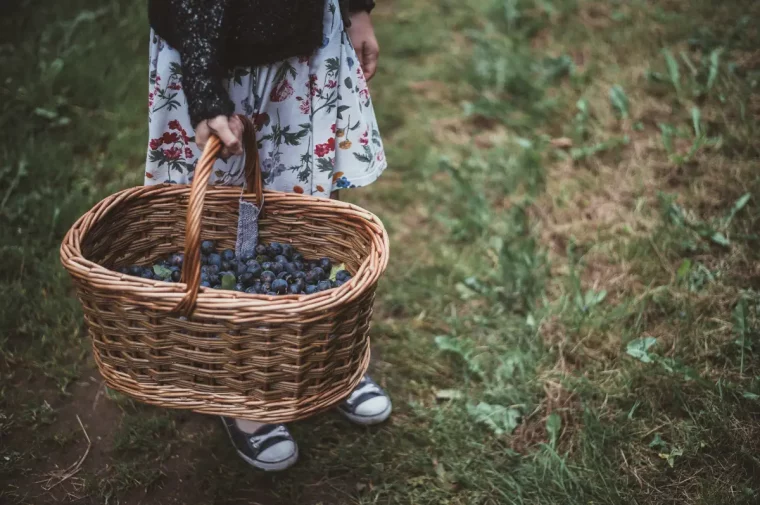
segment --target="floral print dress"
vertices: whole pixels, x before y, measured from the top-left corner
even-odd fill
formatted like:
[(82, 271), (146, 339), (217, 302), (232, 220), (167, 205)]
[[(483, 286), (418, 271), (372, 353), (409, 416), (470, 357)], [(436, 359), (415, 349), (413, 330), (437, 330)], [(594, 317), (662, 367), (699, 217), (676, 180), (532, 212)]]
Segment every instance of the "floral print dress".
[[(323, 45), (310, 57), (296, 57), (270, 65), (252, 68), (237, 68), (230, 74), (227, 85), (237, 113), (245, 114), (254, 120), (265, 186), (269, 189), (328, 197), (333, 190), (366, 186), (377, 179), (387, 165), (369, 91), (355, 51), (344, 29), (337, 0), (326, 0)], [(182, 84), (182, 68), (179, 53), (152, 31), (150, 48), (149, 141), (145, 178), (145, 185), (164, 183), (190, 184), (200, 152), (195, 143)], [(244, 180), (242, 155), (217, 161), (209, 183), (215, 185), (242, 185)]]

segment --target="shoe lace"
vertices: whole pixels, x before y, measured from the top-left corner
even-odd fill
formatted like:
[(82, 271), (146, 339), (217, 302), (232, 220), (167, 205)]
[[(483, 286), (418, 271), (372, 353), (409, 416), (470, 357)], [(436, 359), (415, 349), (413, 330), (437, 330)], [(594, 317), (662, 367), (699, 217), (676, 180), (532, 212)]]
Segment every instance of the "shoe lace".
[(250, 436), (249, 440), (252, 446), (256, 449), (258, 449), (262, 443), (271, 438), (279, 436), (287, 436), (288, 433), (286, 428), (283, 424), (276, 427), (276, 428), (265, 434), (259, 435), (254, 435)]

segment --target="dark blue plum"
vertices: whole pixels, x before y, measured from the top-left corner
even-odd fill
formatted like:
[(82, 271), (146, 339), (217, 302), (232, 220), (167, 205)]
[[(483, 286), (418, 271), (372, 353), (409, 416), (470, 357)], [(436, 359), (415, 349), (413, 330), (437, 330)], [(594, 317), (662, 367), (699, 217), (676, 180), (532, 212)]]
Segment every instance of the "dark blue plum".
[(261, 262), (261, 266), (262, 270), (267, 271), (271, 271), (272, 269), (272, 262), (267, 261), (262, 263)]
[(235, 266), (235, 272), (238, 277), (242, 275), (244, 273), (248, 271), (248, 268), (246, 264), (242, 262), (238, 262)]
[(303, 256), (300, 252), (294, 251), (290, 257), (291, 261), (296, 262), (301, 262), (305, 261)]
[(289, 262), (288, 258), (285, 256), (281, 254), (276, 256), (275, 255), (274, 261), (277, 262), (282, 263), (283, 265)]
[(222, 260), (221, 267), (222, 270), (228, 271), (233, 270), (234, 266), (234, 261)]
[(226, 249), (222, 251), (221, 255), (223, 260), (230, 261), (234, 260), (235, 258), (235, 252), (230, 249)]
[(324, 257), (319, 259), (319, 267), (323, 270), (328, 273), (328, 277), (332, 267), (332, 263), (330, 259), (326, 257)]
[(341, 281), (345, 282), (349, 279), (351, 278), (350, 274), (348, 271), (344, 270), (339, 270), (335, 275), (335, 280), (337, 281)]
[(313, 285), (317, 284), (320, 280), (319, 275), (319, 273), (313, 270), (311, 270), (305, 274), (304, 280), (307, 285)]
[(208, 279), (210, 284), (213, 286), (220, 284), (220, 275), (216, 274), (209, 274)]
[(298, 271), (294, 273), (294, 278), (304, 280), (306, 276), (306, 273), (302, 271)]
[(276, 278), (276, 277), (275, 273), (271, 271), (266, 270), (261, 273), (260, 278), (263, 284), (264, 283), (269, 283), (273, 282)]
[(222, 270), (220, 266), (219, 265), (211, 264), (213, 265), (208, 265), (207, 272), (210, 274), (219, 274)]
[(278, 274), (284, 271), (284, 267), (282, 263), (276, 262), (272, 264), (270, 270), (276, 274)]
[(266, 245), (262, 244), (258, 244), (255, 249), (256, 256), (257, 255), (267, 255), (267, 249)]
[(170, 265), (175, 266), (181, 267), (183, 264), (184, 258), (184, 254), (180, 253), (174, 253), (176, 254), (172, 254), (169, 261)]
[(200, 285), (201, 287), (205, 287), (207, 288), (211, 287), (210, 283), (207, 281), (201, 281)]
[(277, 279), (271, 283), (271, 287), (272, 291), (274, 291), (278, 294), (285, 294), (288, 289), (288, 282), (283, 279)]
[(324, 291), (328, 290), (332, 288), (332, 283), (328, 280), (323, 280), (318, 283), (317, 287), (318, 291)]
[(141, 277), (145, 279), (155, 279), (155, 275), (154, 274), (150, 268), (145, 268), (142, 272), (140, 276)]
[(276, 242), (271, 242), (273, 243), (270, 243), (267, 249), (267, 254), (272, 257), (282, 254), (282, 246), (280, 243)]
[(142, 275), (143, 271), (143, 267), (139, 266), (130, 266), (128, 269), (128, 274), (134, 276), (139, 277)]
[(237, 283), (235, 286), (234, 290), (239, 292), (243, 292), (245, 289), (245, 288), (242, 283)]
[(255, 279), (255, 277), (253, 273), (249, 272), (244, 272), (240, 277), (239, 279), (241, 283), (247, 287), (248, 286), (252, 285)]
[(220, 255), (216, 253), (213, 253), (209, 255), (208, 260), (209, 265), (215, 265), (221, 268), (222, 264), (222, 259)]
[(310, 294), (314, 294), (318, 292), (317, 286), (315, 285), (307, 285), (304, 290), (305, 294), (310, 295)]
[(255, 286), (251, 286), (245, 289), (245, 293), (254, 294), (258, 294), (258, 290)]
[(292, 245), (288, 244), (282, 244), (282, 255), (286, 257), (286, 258), (290, 260), (294, 251)]
[(288, 294), (295, 295), (301, 294), (302, 290), (300, 285), (297, 283), (293, 284), (288, 285)]
[(181, 271), (177, 270), (176, 270), (172, 272), (171, 276), (171, 280), (174, 282), (179, 282), (181, 279)]
[(201, 242), (201, 252), (206, 255), (209, 255), (214, 252), (215, 248), (215, 243), (210, 240), (206, 240)]
[(315, 267), (309, 272), (317, 276), (318, 280), (326, 280), (329, 278), (329, 274), (324, 271), (321, 267)]

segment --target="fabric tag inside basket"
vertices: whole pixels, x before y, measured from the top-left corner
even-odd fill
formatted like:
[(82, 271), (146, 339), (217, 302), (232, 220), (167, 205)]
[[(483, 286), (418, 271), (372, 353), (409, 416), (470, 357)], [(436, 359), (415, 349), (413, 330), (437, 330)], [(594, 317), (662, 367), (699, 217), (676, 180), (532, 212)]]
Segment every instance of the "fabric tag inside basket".
[(255, 249), (258, 243), (258, 220), (260, 209), (255, 205), (246, 201), (241, 198), (239, 204), (239, 216), (237, 232), (237, 237), (235, 253), (237, 258), (255, 257)]

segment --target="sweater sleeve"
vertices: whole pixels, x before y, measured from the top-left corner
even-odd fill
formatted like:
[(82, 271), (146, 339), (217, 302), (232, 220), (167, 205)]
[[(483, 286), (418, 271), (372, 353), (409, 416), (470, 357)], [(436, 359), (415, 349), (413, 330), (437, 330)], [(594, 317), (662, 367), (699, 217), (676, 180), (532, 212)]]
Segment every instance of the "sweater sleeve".
[(170, 0), (173, 13), (178, 31), (179, 51), (182, 64), (182, 83), (188, 104), (189, 113), (193, 129), (202, 121), (221, 115), (231, 115), (234, 111), (234, 105), (224, 84), (225, 73), (222, 60), (226, 17), (230, 0)]
[(348, 8), (350, 12), (358, 12), (362, 11), (371, 12), (375, 5), (374, 0), (348, 0)]

